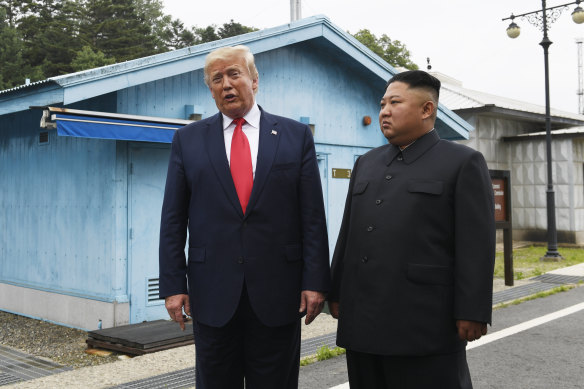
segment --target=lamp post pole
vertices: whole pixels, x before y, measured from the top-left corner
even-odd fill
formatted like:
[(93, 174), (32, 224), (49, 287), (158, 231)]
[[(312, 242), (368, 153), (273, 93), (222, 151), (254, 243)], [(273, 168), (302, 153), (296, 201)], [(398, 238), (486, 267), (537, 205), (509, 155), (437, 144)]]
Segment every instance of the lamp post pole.
[[(548, 36), (548, 22), (553, 23), (560, 15), (563, 10), (567, 9), (569, 5), (576, 4), (576, 8), (572, 14), (573, 21), (579, 24), (584, 22), (584, 11), (579, 5), (582, 0), (553, 7), (546, 8), (546, 0), (542, 0), (542, 7), (541, 11), (534, 11), (515, 16), (513, 14), (508, 18), (502, 20), (511, 20), (511, 24), (507, 29), (507, 33), (509, 37), (514, 38), (518, 37), (520, 33), (520, 27), (513, 22), (516, 17), (521, 17), (526, 19), (532, 24), (541, 29), (543, 33), (543, 38), (540, 43), (544, 52), (545, 107), (546, 152), (547, 174), (546, 207), (547, 209), (547, 237), (548, 243), (546, 255), (540, 259), (546, 261), (557, 261), (563, 259), (561, 255), (558, 251), (557, 242), (556, 216), (555, 207), (555, 194), (553, 186), (552, 164), (552, 147), (549, 78), (549, 48), (552, 43)], [(552, 12), (548, 20), (548, 11)], [(537, 15), (541, 12), (541, 16)]]
[(557, 249), (557, 234), (556, 223), (555, 200), (555, 192), (553, 186), (552, 163), (552, 150), (550, 100), (549, 81), (549, 47), (552, 43), (548, 36), (546, 5), (546, 0), (542, 0), (543, 26), (543, 38), (540, 44), (542, 46), (544, 53), (545, 104), (546, 151), (547, 175), (546, 205), (547, 211), (547, 235), (548, 243), (546, 255), (541, 259), (546, 260), (554, 260), (561, 259), (561, 256)]

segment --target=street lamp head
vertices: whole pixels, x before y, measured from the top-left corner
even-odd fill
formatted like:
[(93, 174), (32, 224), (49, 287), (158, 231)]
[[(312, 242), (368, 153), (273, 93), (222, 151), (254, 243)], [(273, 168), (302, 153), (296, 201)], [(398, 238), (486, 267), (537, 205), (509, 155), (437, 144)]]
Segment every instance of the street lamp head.
[(520, 28), (517, 24), (512, 21), (506, 30), (508, 36), (513, 39), (517, 38), (520, 34)]
[(571, 15), (574, 22), (578, 24), (584, 23), (584, 9), (578, 5), (574, 10)]

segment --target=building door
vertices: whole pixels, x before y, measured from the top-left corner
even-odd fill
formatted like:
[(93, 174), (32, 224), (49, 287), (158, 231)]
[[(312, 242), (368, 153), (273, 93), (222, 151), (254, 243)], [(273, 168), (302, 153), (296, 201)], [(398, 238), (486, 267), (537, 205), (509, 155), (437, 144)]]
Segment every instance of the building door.
[(158, 254), (160, 217), (171, 145), (145, 144), (143, 145), (131, 145), (129, 151), (129, 204), (128, 208), (129, 242), (128, 286), (130, 298), (130, 323), (135, 323), (160, 319), (168, 317), (163, 300), (158, 299)]
[(327, 221), (328, 223), (328, 182), (327, 173), (328, 159), (328, 155), (323, 153), (317, 153), (317, 158), (320, 176), (323, 194), (324, 206)]

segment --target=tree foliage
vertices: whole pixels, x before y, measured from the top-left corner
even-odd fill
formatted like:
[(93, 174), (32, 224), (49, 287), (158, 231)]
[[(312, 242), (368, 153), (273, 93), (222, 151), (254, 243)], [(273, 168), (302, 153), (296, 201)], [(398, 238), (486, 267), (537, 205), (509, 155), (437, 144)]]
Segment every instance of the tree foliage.
[(80, 71), (99, 67), (109, 65), (115, 63), (114, 58), (108, 58), (103, 52), (99, 51), (95, 51), (89, 46), (84, 46), (76, 55), (71, 64), (73, 71)]
[(354, 37), (376, 54), (382, 58), (391, 65), (395, 67), (400, 67), (412, 70), (418, 69), (417, 65), (411, 61), (409, 49), (397, 39), (393, 41), (385, 34), (378, 38), (367, 29), (362, 29), (353, 35)]
[[(252, 32), (257, 28), (243, 25), (232, 20), (220, 26), (212, 25), (204, 27), (186, 27), (183, 22), (164, 13), (162, 0), (0, 0), (0, 90), (24, 84), (26, 78), (35, 81), (55, 76), (121, 62)], [(418, 68), (410, 59), (410, 53), (400, 41), (392, 41), (386, 34), (378, 38), (367, 29), (361, 29), (354, 36), (391, 65), (414, 69)]]
[(35, 81), (54, 76), (134, 59), (238, 35), (257, 30), (252, 27), (245, 26), (232, 20), (218, 27), (214, 25), (203, 27), (185, 27), (183, 22), (164, 13), (162, 0), (0, 0), (0, 90), (24, 84), (26, 78)]

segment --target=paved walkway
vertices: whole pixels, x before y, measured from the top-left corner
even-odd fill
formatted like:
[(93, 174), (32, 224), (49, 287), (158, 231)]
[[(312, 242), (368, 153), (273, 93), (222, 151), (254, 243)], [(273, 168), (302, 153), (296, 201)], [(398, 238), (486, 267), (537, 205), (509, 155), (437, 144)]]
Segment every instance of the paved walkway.
[[(27, 377), (22, 374), (16, 377), (22, 382), (14, 383), (14, 375), (5, 366), (10, 357), (0, 352), (0, 386), (4, 388), (88, 388), (194, 388), (194, 346), (191, 345), (137, 357), (131, 359), (103, 365), (81, 368), (76, 370), (62, 371), (67, 369), (47, 362), (46, 370), (36, 377), (31, 374)], [(493, 300), (494, 305), (524, 297), (542, 291), (549, 290), (564, 284), (577, 284), (584, 281), (584, 263), (578, 265), (556, 270), (522, 282), (513, 287), (506, 287), (502, 284), (496, 285)], [(308, 327), (303, 326), (303, 336), (301, 352), (302, 356), (314, 354), (317, 348), (323, 345), (334, 346), (335, 336), (334, 329), (337, 323), (328, 315), (320, 315), (315, 323)], [(34, 363), (27, 362), (28, 356), (21, 353), (18, 357), (21, 369), (26, 369), (28, 364), (33, 368)]]

